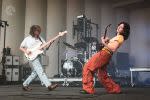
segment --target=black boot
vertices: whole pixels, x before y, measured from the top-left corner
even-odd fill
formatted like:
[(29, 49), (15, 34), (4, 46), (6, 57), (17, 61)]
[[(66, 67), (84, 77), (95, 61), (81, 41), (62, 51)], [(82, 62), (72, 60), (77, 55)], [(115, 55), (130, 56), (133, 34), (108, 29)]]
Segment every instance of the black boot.
[(48, 86), (48, 90), (51, 91), (58, 87), (58, 84), (55, 84)]
[(32, 89), (28, 86), (22, 86), (22, 89), (25, 91), (31, 91)]

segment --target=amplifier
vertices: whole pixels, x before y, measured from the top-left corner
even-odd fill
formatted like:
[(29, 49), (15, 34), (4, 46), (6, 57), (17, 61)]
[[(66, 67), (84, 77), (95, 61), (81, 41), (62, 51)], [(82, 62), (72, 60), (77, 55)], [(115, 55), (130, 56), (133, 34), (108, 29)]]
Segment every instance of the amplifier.
[(20, 60), (20, 57), (18, 56), (13, 56), (13, 65), (20, 65), (20, 61), (19, 63)]
[(12, 81), (12, 68), (6, 68), (5, 72), (6, 71), (5, 73), (6, 75), (6, 81)]
[(12, 81), (19, 81), (19, 68), (13, 68), (12, 71)]
[(5, 62), (6, 60), (5, 65), (12, 65), (13, 63), (13, 59), (12, 61), (13, 57), (14, 56), (6, 56), (6, 58)]
[(19, 68), (6, 68), (5, 72), (6, 71), (5, 73), (6, 75), (6, 81), (19, 81)]
[(6, 60), (5, 65), (20, 65), (20, 57), (18, 56), (6, 56)]

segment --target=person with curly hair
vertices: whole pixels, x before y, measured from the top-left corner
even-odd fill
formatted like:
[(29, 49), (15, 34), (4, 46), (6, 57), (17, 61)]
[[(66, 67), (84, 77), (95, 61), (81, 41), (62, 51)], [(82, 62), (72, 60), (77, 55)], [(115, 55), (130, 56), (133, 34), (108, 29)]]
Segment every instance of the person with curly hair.
[(111, 39), (110, 40), (107, 36), (106, 38), (102, 37), (101, 38), (102, 43), (104, 46), (101, 50), (92, 56), (84, 66), (83, 68), (82, 77), (82, 91), (81, 89), (80, 93), (85, 94), (93, 94), (95, 93), (93, 77), (95, 72), (97, 72), (97, 75), (99, 80), (104, 87), (107, 91), (109, 93), (116, 93), (116, 94), (121, 92), (121, 90), (120, 86), (111, 79), (112, 78), (107, 75), (107, 66), (114, 52), (116, 52), (120, 46), (124, 43), (124, 41), (128, 39), (130, 32), (130, 25), (128, 23), (124, 22), (120, 22), (118, 25), (117, 30), (116, 29), (117, 33), (116, 36)]

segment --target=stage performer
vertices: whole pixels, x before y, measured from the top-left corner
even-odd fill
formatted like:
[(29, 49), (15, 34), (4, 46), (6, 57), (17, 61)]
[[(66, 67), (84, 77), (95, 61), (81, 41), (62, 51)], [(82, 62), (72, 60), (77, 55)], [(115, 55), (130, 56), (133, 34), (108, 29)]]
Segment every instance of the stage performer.
[(116, 52), (119, 47), (124, 43), (124, 41), (128, 39), (130, 32), (130, 25), (128, 23), (124, 22), (120, 22), (118, 25), (117, 30), (116, 29), (117, 33), (116, 36), (110, 39), (107, 36), (106, 38), (102, 37), (101, 36), (101, 41), (104, 46), (101, 50), (92, 56), (84, 66), (83, 68), (82, 77), (82, 91), (81, 89), (80, 93), (85, 94), (94, 94), (95, 92), (94, 85), (93, 87), (94, 82), (93, 79), (94, 73), (98, 72), (97, 73), (98, 78), (101, 83), (107, 91), (108, 93), (112, 93), (116, 94), (121, 93), (121, 89), (119, 85), (112, 80), (107, 74), (107, 66), (114, 52)]
[[(21, 88), (25, 91), (29, 91), (32, 90), (29, 86), (30, 83), (38, 76), (40, 80), (48, 89), (50, 91), (54, 89), (58, 86), (57, 84), (53, 84), (51, 83), (43, 70), (42, 65), (40, 61), (40, 59), (41, 55), (39, 55), (33, 60), (29, 61), (29, 62), (31, 65), (32, 72), (30, 76), (23, 82), (23, 87)], [(35, 47), (33, 46), (39, 43), (44, 44), (42, 43), (46, 43), (44, 39), (40, 36), (41, 30), (40, 26), (38, 25), (34, 25), (32, 26), (31, 26), (29, 34), (31, 34), (25, 38), (22, 42), (20, 46), (20, 50), (24, 53), (28, 54), (29, 55), (32, 53), (26, 49), (30, 48)], [(49, 46), (52, 44), (50, 44), (46, 47), (49, 48)]]

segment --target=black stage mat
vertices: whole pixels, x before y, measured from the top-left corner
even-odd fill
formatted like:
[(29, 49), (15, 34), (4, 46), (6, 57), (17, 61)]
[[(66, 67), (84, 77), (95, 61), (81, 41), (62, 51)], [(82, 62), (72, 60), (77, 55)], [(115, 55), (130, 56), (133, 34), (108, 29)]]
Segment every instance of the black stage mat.
[(49, 91), (44, 87), (36, 85), (33, 85), (31, 86), (33, 90), (29, 92), (22, 91), (21, 85), (9, 85), (7, 86), (0, 86), (0, 100), (80, 100), (78, 99), (83, 100), (150, 100), (150, 88), (123, 88), (122, 91), (124, 93), (118, 94), (110, 94), (106, 93), (105, 89), (103, 88), (96, 88), (96, 92), (98, 92), (94, 95), (84, 94), (80, 94), (79, 91), (82, 88), (78, 87), (59, 87), (55, 90), (53, 91)]

